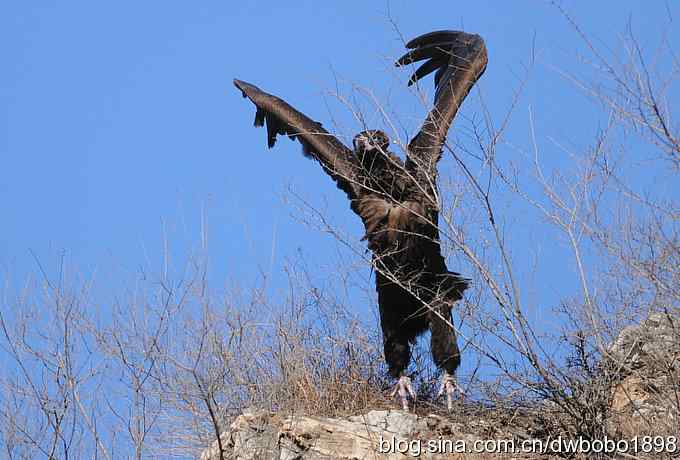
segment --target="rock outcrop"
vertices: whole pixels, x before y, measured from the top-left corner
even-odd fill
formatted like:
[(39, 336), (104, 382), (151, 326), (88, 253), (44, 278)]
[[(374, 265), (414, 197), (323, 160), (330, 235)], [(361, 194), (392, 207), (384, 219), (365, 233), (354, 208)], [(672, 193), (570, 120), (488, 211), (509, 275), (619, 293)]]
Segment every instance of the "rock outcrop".
[(639, 325), (628, 326), (622, 330), (610, 348), (610, 358), (628, 373), (643, 369), (648, 373), (652, 372), (665, 371), (669, 365), (677, 367), (680, 354), (680, 318), (664, 313), (656, 313), (651, 315)]
[[(297, 416), (282, 417), (264, 412), (247, 412), (237, 418), (222, 438), (225, 459), (254, 460), (388, 459), (422, 458), (427, 459), (489, 459), (502, 457), (482, 454), (469, 456), (460, 453), (457, 449), (472, 448), (474, 442), (486, 438), (482, 433), (496, 433), (497, 440), (500, 434), (482, 419), (472, 419), (463, 424), (435, 415), (420, 416), (399, 410), (370, 411), (363, 415), (340, 418)], [(216, 442), (202, 454), (201, 460), (219, 460), (219, 448)], [(512, 436), (513, 427), (505, 426), (504, 436)], [(503, 459), (510, 459), (515, 457), (504, 455)]]
[(680, 318), (664, 313), (651, 314), (641, 325), (630, 326), (622, 330), (610, 349), (610, 366), (623, 377), (613, 389), (611, 404), (612, 414), (612, 431), (625, 438), (632, 438), (636, 436), (661, 436), (678, 432), (680, 425)]

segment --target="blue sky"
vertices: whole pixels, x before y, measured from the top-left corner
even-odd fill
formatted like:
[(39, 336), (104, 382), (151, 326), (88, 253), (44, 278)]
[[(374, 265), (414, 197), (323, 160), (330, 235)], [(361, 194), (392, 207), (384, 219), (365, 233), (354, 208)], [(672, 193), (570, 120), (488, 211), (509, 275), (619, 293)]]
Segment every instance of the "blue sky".
[[(479, 85), (499, 121), (534, 49), (538, 60), (507, 137), (512, 143), (528, 144), (527, 111), (531, 105), (542, 143), (551, 136), (582, 147), (592, 140), (598, 121), (597, 109), (555, 70), (569, 70), (584, 47), (557, 9), (544, 1), (503, 2), (408, 2), (159, 2), (5, 2), (0, 9), (0, 53), (4, 60), (0, 77), (0, 270), (15, 283), (38, 270), (32, 252), (51, 271), (62, 255), (87, 276), (94, 272), (114, 289), (145, 266), (159, 266), (164, 239), (168, 241), (176, 264), (200, 244), (202, 214), (208, 226), (211, 279), (217, 285), (233, 281), (249, 286), (261, 271), (273, 274), (273, 290), (285, 284), (277, 269), (301, 248), (312, 262), (324, 267), (340, 250), (332, 238), (291, 219), (296, 210), (282, 201), (288, 187), (326, 209), (360, 239), (362, 227), (350, 213), (344, 197), (314, 163), (301, 157), (299, 145), (283, 138), (271, 152), (266, 150), (265, 131), (252, 128), (253, 108), (232, 86), (232, 78), (244, 79), (282, 97), (326, 126), (332, 126), (330, 113), (340, 121), (345, 137), (362, 129), (341, 106), (323, 93), (334, 90), (336, 79), (368, 88), (391, 106), (412, 133), (425, 113), (405, 85), (409, 71), (396, 72), (389, 63), (403, 51), (391, 18), (407, 39), (432, 30), (458, 28), (483, 35), (489, 50), (489, 66)], [(642, 44), (656, 44), (669, 15), (667, 4), (632, 1), (562, 3), (597, 43), (616, 51), (616, 39), (630, 20)], [(555, 290), (562, 282), (558, 272), (540, 289)], [(379, 117), (369, 114), (377, 129), (382, 127)], [(562, 159), (557, 154), (547, 160), (557, 166)], [(469, 106), (462, 113), (473, 117)]]

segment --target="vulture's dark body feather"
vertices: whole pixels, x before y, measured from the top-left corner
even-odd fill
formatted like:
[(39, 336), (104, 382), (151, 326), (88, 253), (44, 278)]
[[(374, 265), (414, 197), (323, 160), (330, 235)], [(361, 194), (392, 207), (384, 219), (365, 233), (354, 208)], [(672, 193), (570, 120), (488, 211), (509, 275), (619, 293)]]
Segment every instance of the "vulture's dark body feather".
[(305, 153), (317, 160), (349, 198), (352, 210), (364, 221), (369, 248), (373, 253), (385, 356), (391, 373), (397, 378), (406, 368), (410, 360), (410, 345), (417, 336), (429, 328), (432, 333), (431, 348), (435, 364), (452, 374), (461, 363), (454, 330), (449, 324), (452, 304), (461, 297), (469, 282), (459, 274), (448, 270), (440, 249), (436, 184), (437, 166), (450, 125), (466, 95), (485, 70), (487, 57), (483, 40), (478, 36), (456, 31), (437, 31), (419, 37), (406, 44), (410, 51), (397, 61), (397, 66), (428, 59), (410, 78), (409, 85), (435, 71), (435, 98), (434, 105), (420, 131), (409, 144), (405, 163), (387, 151), (388, 141), (381, 131), (366, 131), (355, 137), (355, 151), (350, 150), (321, 126), (282, 100), (242, 81), (234, 80), (235, 85), (257, 106), (255, 126), (266, 125), (269, 147), (274, 146), (277, 134), (286, 135), (301, 142)]

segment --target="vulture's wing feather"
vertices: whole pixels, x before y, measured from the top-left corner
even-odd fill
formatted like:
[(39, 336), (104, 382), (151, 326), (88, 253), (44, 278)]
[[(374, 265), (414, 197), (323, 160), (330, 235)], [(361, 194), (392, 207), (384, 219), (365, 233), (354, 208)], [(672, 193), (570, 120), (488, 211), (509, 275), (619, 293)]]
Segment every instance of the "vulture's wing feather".
[(271, 95), (248, 83), (235, 79), (234, 84), (242, 92), (243, 96), (251, 100), (256, 105), (255, 126), (262, 126), (266, 124), (269, 149), (274, 146), (278, 135), (286, 135), (292, 139), (298, 139), (302, 145), (304, 153), (320, 162), (325, 171), (333, 178), (339, 188), (345, 192), (352, 201), (360, 197), (361, 190), (356, 179), (360, 165), (351, 151), (335, 137), (324, 129), (321, 124), (309, 118), (278, 97)]
[(458, 31), (436, 31), (417, 37), (405, 45), (410, 51), (397, 61), (395, 65), (400, 66), (423, 60), (428, 59), (409, 79), (409, 85), (419, 80), (435, 70), (435, 92), (434, 105), (420, 131), (409, 143), (407, 155), (406, 167), (428, 190), (435, 183), (437, 174), (436, 169), (449, 128), (460, 106), (470, 90), (483, 73), (487, 64), (487, 52), (484, 42), (480, 36)]

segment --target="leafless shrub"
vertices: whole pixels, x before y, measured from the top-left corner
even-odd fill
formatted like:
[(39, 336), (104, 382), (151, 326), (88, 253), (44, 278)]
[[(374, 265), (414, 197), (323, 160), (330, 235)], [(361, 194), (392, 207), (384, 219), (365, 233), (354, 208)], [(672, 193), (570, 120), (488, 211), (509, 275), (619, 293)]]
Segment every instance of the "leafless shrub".
[(280, 412), (328, 415), (348, 414), (387, 404), (383, 394), (387, 384), (374, 326), (367, 327), (334, 298), (334, 292), (315, 287), (302, 263), (288, 265), (289, 295), (274, 303), (261, 287), (244, 292), (234, 287), (221, 297), (208, 294), (203, 266), (194, 258), (180, 277), (138, 280), (135, 289), (117, 298), (111, 311), (99, 310), (89, 295), (90, 283), (61, 279), (56, 287), (45, 273), (42, 295), (31, 283), (17, 299), (5, 298), (0, 319), (4, 350), (11, 361), (2, 383), (3, 446), (10, 458), (32, 458), (37, 451), (49, 458), (132, 455), (137, 459), (153, 454), (195, 454), (216, 439), (246, 407)]

